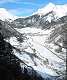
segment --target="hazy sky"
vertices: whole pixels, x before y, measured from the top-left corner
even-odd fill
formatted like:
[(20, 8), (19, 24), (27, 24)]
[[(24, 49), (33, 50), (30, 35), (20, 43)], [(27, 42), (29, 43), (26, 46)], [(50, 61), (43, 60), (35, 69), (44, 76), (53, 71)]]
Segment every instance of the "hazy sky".
[(5, 8), (6, 9), (13, 14), (19, 16), (28, 16), (32, 14), (32, 13), (36, 11), (40, 8), (46, 5), (51, 2), (51, 3), (58, 4), (67, 4), (67, 0), (0, 0), (0, 8)]

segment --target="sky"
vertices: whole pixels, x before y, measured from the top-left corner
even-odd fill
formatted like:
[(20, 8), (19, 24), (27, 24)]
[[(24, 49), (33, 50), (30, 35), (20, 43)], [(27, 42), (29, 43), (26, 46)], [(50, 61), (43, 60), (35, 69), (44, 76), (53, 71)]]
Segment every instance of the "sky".
[(58, 4), (67, 4), (67, 0), (0, 0), (0, 8), (4, 8), (8, 10), (8, 11), (14, 15), (19, 16), (30, 16), (31, 15), (38, 10), (38, 9), (43, 7), (47, 5), (47, 4), (51, 2), (51, 3)]

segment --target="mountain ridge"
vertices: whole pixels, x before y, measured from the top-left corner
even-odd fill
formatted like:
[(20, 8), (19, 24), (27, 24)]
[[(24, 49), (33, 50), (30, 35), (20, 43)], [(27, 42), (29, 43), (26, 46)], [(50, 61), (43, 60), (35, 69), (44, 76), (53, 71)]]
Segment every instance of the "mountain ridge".
[(66, 11), (67, 5), (67, 4), (61, 5), (56, 5), (52, 3), (47, 4), (45, 7), (38, 9), (38, 11), (32, 14), (35, 14), (44, 15), (52, 11), (57, 15), (55, 16), (61, 17), (66, 15), (67, 13), (67, 9)]
[[(39, 9), (31, 15), (31, 16), (35, 15), (39, 15), (40, 17), (49, 13), (50, 12), (52, 12), (53, 13), (55, 18), (60, 18), (67, 15), (67, 11), (66, 7), (67, 9), (67, 4), (61, 5), (57, 5), (52, 3), (48, 3), (47, 5)], [(9, 10), (8, 10), (4, 8), (0, 8), (0, 19), (3, 20), (11, 20), (9, 19), (14, 20), (20, 18), (25, 18), (29, 17), (29, 16), (25, 17), (17, 16), (10, 13)], [(51, 22), (51, 18), (46, 20), (50, 21), (48, 22)]]

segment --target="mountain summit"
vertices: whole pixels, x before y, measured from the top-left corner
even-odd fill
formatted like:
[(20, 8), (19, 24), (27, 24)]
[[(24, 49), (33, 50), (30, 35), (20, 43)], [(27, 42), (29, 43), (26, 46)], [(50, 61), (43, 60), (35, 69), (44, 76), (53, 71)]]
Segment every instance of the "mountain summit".
[(50, 12), (53, 11), (53, 12), (57, 18), (58, 16), (59, 18), (64, 16), (67, 15), (67, 4), (61, 5), (56, 5), (52, 3), (50, 3), (44, 7), (40, 9), (38, 9), (38, 11), (32, 14), (34, 14), (45, 15)]

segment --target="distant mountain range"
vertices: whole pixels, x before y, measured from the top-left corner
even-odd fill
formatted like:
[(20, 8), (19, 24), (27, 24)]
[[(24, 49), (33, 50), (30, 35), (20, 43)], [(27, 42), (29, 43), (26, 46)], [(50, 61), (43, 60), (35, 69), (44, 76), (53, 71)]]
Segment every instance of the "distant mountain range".
[(40, 9), (38, 9), (38, 11), (34, 13), (32, 14), (34, 15), (24, 18), (19, 18), (13, 21), (16, 22), (17, 25), (20, 24), (20, 27), (18, 28), (31, 27), (35, 27), (45, 29), (46, 28), (50, 28), (50, 26), (57, 24), (58, 24), (62, 23), (66, 21), (67, 13), (67, 4), (63, 5), (55, 5), (51, 3), (50, 3), (44, 7)]
[[(46, 16), (47, 15), (46, 21), (52, 22), (51, 21), (51, 20), (60, 18), (61, 17), (66, 16), (67, 14), (67, 4), (61, 5), (56, 5), (52, 3), (49, 3), (49, 4), (42, 8), (37, 10), (37, 11), (33, 13), (31, 17), (34, 16), (36, 17), (36, 15), (42, 17), (42, 16)], [(18, 16), (16, 16), (12, 14), (6, 9), (4, 8), (0, 8), (0, 19), (3, 20), (8, 19), (6, 20), (10, 19), (14, 20), (20, 17)], [(49, 14), (49, 15), (48, 16), (48, 14)], [(22, 17), (23, 17), (23, 16), (22, 15)], [(54, 17), (54, 18), (53, 19), (53, 17)]]

